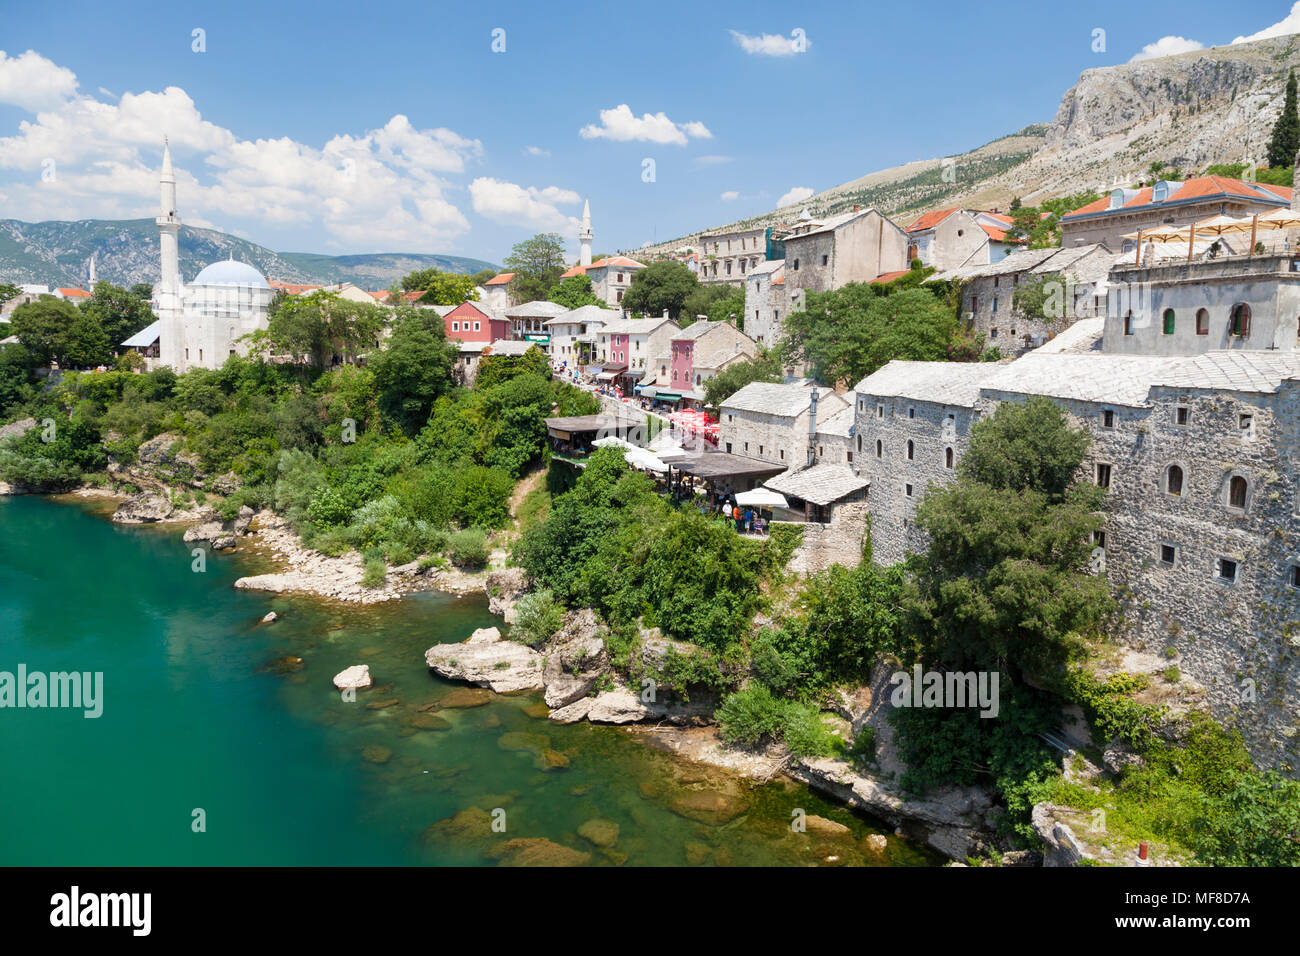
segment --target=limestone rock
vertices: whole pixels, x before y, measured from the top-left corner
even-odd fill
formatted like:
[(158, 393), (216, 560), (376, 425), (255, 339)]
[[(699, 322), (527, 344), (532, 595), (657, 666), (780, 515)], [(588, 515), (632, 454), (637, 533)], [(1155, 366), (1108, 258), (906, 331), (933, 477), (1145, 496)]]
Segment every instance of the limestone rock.
[(585, 866), (591, 861), (591, 854), (573, 849), (543, 838), (517, 838), (505, 842), (491, 851), (488, 856), (498, 859), (501, 866), (544, 866), (548, 867), (561, 866)]
[(278, 618), (278, 613), (272, 611), (265, 614), (259, 623), (267, 624), (275, 622)]
[(513, 624), (515, 620), (515, 604), (528, 588), (529, 582), (522, 568), (512, 567), (490, 571), (486, 577), (485, 585), (489, 598), (489, 609), (492, 613), (501, 615), (507, 624)]
[(427, 665), (436, 673), (445, 678), (459, 680), (489, 688), (499, 694), (543, 689), (543, 658), (537, 651), (512, 641), (502, 641), (498, 628), (477, 629), (468, 640), (459, 644), (437, 644), (427, 650), (425, 656)]
[(1130, 767), (1142, 767), (1145, 763), (1145, 759), (1129, 747), (1118, 740), (1113, 740), (1105, 746), (1103, 753), (1103, 763), (1107, 771), (1113, 774), (1118, 775)]
[(436, 701), (436, 707), (447, 709), (458, 709), (479, 707), (488, 704), (493, 697), (489, 690), (481, 688), (459, 687), (454, 689)]
[(578, 834), (593, 844), (599, 847), (605, 848), (614, 846), (617, 842), (620, 829), (617, 823), (609, 820), (594, 818), (583, 823), (578, 829)]
[(560, 708), (588, 696), (609, 662), (603, 639), (599, 636), (601, 629), (594, 613), (587, 608), (567, 615), (564, 625), (547, 647), (543, 678), (545, 685), (545, 704), (551, 708)]
[(1031, 815), (1031, 823), (1044, 844), (1043, 863), (1044, 867), (1071, 867), (1078, 866), (1085, 855), (1082, 846), (1069, 825), (1055, 819), (1054, 812), (1057, 808), (1049, 804), (1042, 803), (1034, 806)]
[(839, 837), (850, 835), (852, 831), (848, 826), (818, 815), (806, 815), (804, 820), (807, 832), (820, 834), (828, 836)]
[(368, 665), (358, 664), (349, 667), (337, 674), (333, 679), (334, 686), (341, 691), (349, 689), (360, 690), (370, 688), (373, 682)]
[(154, 491), (144, 491), (132, 496), (118, 506), (112, 517), (113, 521), (119, 523), (148, 523), (166, 520), (172, 513), (174, 509), (169, 497)]

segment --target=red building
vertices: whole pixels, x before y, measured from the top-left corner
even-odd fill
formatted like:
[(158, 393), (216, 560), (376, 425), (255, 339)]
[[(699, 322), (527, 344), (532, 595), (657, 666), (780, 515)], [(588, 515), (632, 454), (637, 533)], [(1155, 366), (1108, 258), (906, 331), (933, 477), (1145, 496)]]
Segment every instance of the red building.
[(465, 302), (445, 314), (444, 319), (446, 335), (449, 339), (458, 339), (464, 342), (479, 342), (486, 343), (509, 338), (509, 320), (503, 317), (499, 317), (471, 302)]

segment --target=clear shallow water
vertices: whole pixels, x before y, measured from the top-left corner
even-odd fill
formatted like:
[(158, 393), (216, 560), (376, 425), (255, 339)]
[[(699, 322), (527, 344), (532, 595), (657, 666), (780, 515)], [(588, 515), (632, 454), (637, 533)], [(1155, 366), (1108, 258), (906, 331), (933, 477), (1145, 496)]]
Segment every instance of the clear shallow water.
[[(252, 570), (247, 558), (209, 556), (205, 574), (191, 571), (191, 553), (176, 531), (114, 525), (79, 505), (18, 497), (0, 500), (0, 671), (103, 671), (103, 716), (86, 720), (78, 710), (0, 708), (0, 865), (227, 865), (496, 864), (510, 838), (543, 838), (588, 855), (593, 865), (814, 864), (926, 865), (936, 858), (891, 835), (884, 855), (869, 853), (862, 838), (885, 830), (791, 782), (759, 786), (655, 751), (618, 728), (552, 725), (534, 696), (493, 697), (483, 706), (447, 709), (436, 704), (458, 688), (428, 673), (422, 653), (431, 643), (463, 640), (474, 628), (498, 623), (481, 598), (462, 599), (431, 592), (383, 605), (353, 608), (232, 589), (233, 579)], [(353, 663), (369, 663), (377, 686), (345, 704), (329, 682), (334, 673)], [(503, 811), (506, 833), (427, 831), (432, 824), (459, 814), (471, 823), (494, 810)], [(833, 836), (791, 832), (795, 808), (843, 823), (850, 831)], [(614, 844), (599, 847), (577, 832), (593, 818), (618, 824)], [(190, 828), (196, 807), (206, 813), (206, 833)], [(286, 655), (303, 659), (297, 668), (273, 665)], [(282, 615), (273, 625), (258, 624), (269, 609)]]

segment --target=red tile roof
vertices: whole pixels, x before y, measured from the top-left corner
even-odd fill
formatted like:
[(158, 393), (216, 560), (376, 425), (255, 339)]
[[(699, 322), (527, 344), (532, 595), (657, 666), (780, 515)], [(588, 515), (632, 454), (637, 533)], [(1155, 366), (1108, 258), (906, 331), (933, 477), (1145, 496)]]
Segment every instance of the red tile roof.
[(911, 270), (898, 270), (884, 273), (869, 281), (868, 284), (883, 284), (908, 274)]
[(923, 215), (911, 223), (907, 228), (907, 232), (921, 231), (933, 228), (953, 213), (959, 211), (959, 206), (947, 209), (934, 211)]
[(772, 285), (780, 285), (785, 283), (785, 277), (784, 275), (772, 281)]
[(321, 289), (323, 286), (317, 285), (289, 283), (274, 279), (269, 279), (268, 283), (272, 289), (283, 291), (291, 295), (299, 295), (309, 292)]
[(368, 293), (377, 300), (382, 302), (388, 298), (390, 294), (388, 290), (382, 290), (378, 291), (372, 291)]
[(981, 228), (988, 234), (991, 239), (995, 241), (1015, 243), (1024, 243), (1024, 238), (1019, 238), (1007, 239), (1006, 230), (996, 228), (981, 224)]
[(579, 264), (572, 267), (563, 273), (562, 273), (561, 278), (566, 278), (585, 274), (586, 267)]
[[(1132, 198), (1117, 209), (1132, 211), (1146, 206), (1200, 199), (1229, 198), (1240, 198), (1260, 202), (1290, 202), (1292, 191), (1290, 187), (1245, 182), (1228, 177), (1213, 175), (1188, 179), (1166, 199), (1156, 203), (1152, 200), (1153, 188), (1148, 186), (1138, 190)], [(1065, 218), (1106, 212), (1110, 211), (1110, 196), (1106, 195), (1093, 202), (1067, 213)]]
[(79, 288), (57, 288), (56, 292), (66, 297), (83, 298), (92, 298), (91, 293)]
[(614, 256), (605, 258), (593, 263), (589, 268), (621, 267), (628, 268), (645, 268), (644, 264), (624, 256)]
[(486, 281), (483, 285), (488, 286), (508, 284), (514, 277), (515, 273), (501, 273)]

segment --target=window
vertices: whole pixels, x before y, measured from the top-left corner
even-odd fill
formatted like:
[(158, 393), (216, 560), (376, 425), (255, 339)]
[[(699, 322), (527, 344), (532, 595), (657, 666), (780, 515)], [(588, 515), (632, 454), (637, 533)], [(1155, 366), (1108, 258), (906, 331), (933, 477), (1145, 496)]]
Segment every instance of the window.
[(818, 458), (824, 457), (824, 448), (820, 444), (817, 448), (817, 454)]
[(848, 452), (847, 455), (847, 459), (848, 463), (852, 463), (853, 461), (853, 452)]
[(1294, 589), (1300, 589), (1300, 565), (1292, 565), (1289, 570), (1288, 581), (1289, 586)]
[(459, 321), (453, 321), (452, 326), (452, 331), (459, 331)]
[(828, 256), (823, 254), (821, 263), (823, 267), (824, 266), (828, 265)]
[(908, 419), (915, 419), (915, 412), (914, 407), (908, 407)]
[(1115, 414), (1113, 410), (1107, 409), (1102, 411), (1101, 415), (1102, 421), (1102, 426), (1105, 428), (1115, 428)]
[(883, 404), (879, 404), (881, 405), (877, 405), (877, 410), (876, 408), (878, 418), (883, 418), (884, 408)]
[(760, 456), (763, 455), (764, 451), (764, 447), (763, 445), (759, 445), (759, 447), (758, 452)]
[(1175, 311), (1167, 308), (1163, 314), (1163, 334), (1168, 335), (1172, 335), (1175, 330)]
[(726, 446), (726, 450), (728, 454), (732, 454), (732, 443), (727, 441)]
[(1231, 559), (1221, 557), (1216, 560), (1216, 572), (1219, 579), (1227, 583), (1235, 582), (1238, 574), (1238, 562)]
[(1176, 560), (1177, 550), (1175, 546), (1167, 544), (1160, 544), (1160, 558), (1161, 562), (1170, 565), (1175, 564)]
[(1095, 546), (1104, 549), (1106, 546), (1106, 532), (1101, 530), (1093, 531), (1093, 542)]
[(994, 295), (992, 305), (992, 312), (997, 314), (999, 305), (999, 300), (997, 296)]
[(860, 453), (862, 446), (862, 440), (860, 434), (857, 438), (856, 446), (857, 444), (857, 449)]
[(1231, 322), (1230, 331), (1232, 335), (1241, 336), (1249, 335), (1251, 311), (1248, 305), (1244, 303), (1234, 304), (1231, 314)]
[(1207, 309), (1201, 308), (1196, 313), (1196, 335), (1208, 335), (1209, 331), (1209, 315)]
[(1189, 423), (1190, 415), (1190, 409), (1184, 406), (1180, 406), (1175, 409), (1175, 424), (1181, 426), (1185, 426)]
[(1096, 484), (1103, 489), (1109, 488), (1111, 476), (1111, 464), (1098, 463), (1096, 466)]
[(1183, 485), (1183, 469), (1177, 464), (1169, 466), (1166, 473), (1166, 477), (1165, 490), (1167, 494), (1174, 496), (1181, 496)]
[(881, 440), (876, 440), (876, 456), (879, 460), (883, 455), (883, 445)]
[(1131, 310), (1124, 316), (1124, 336), (1133, 335), (1133, 316)]
[(905, 496), (909, 498), (913, 496), (913, 485), (909, 483), (905, 485)]
[(474, 325), (474, 331), (481, 331), (481, 322), (475, 320)]
[(1248, 483), (1244, 477), (1237, 475), (1230, 478), (1228, 496), (1228, 507), (1244, 510), (1246, 506), (1248, 489)]
[(945, 450), (945, 467), (951, 470), (954, 466), (954, 450), (950, 447)]
[(1239, 429), (1244, 433), (1248, 433), (1252, 430), (1253, 424), (1253, 415), (1249, 414), (1239, 414)]
[(906, 456), (908, 461), (914, 460), (914, 442), (908, 439), (906, 449)]
[(793, 270), (798, 272), (799, 268), (799, 258), (795, 258), (793, 264)]
[(996, 328), (992, 328), (990, 334), (990, 339), (997, 339), (999, 330)]

